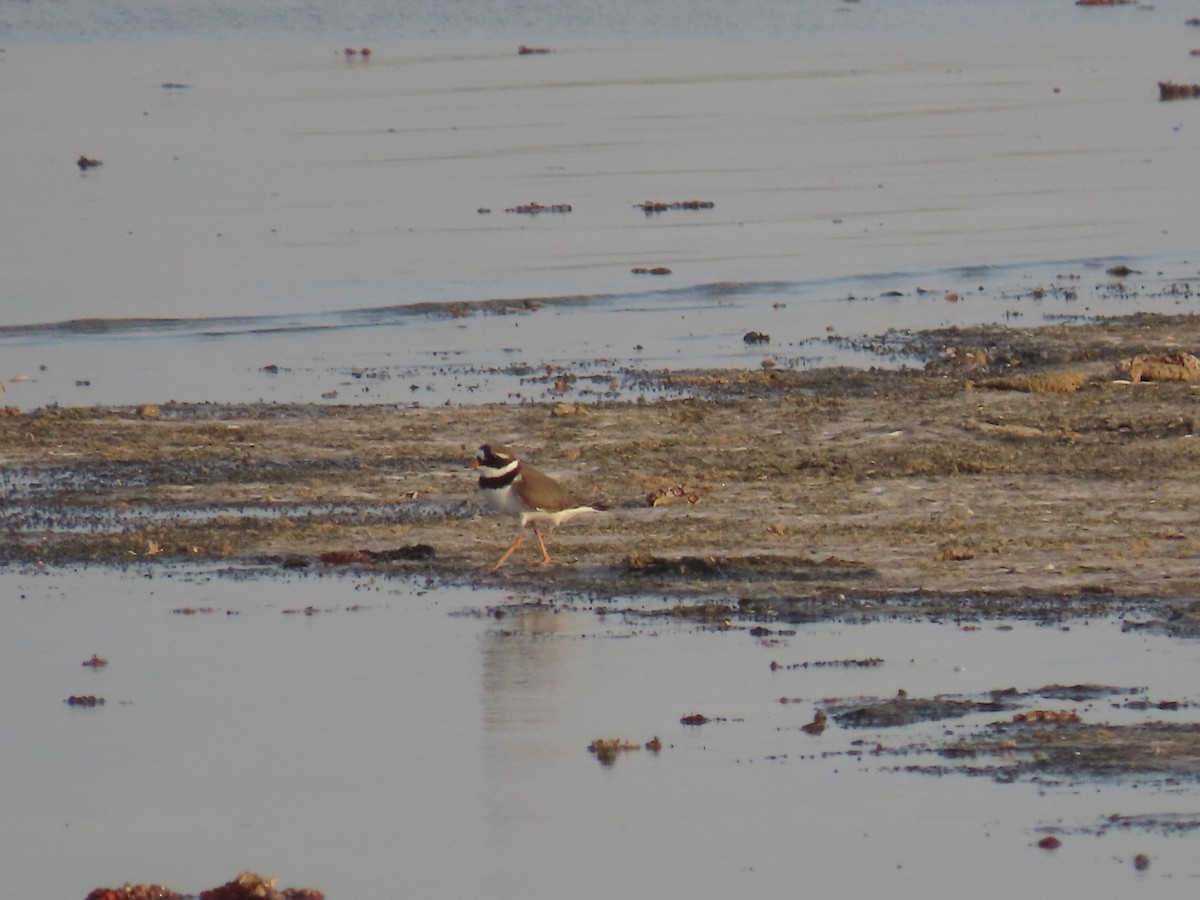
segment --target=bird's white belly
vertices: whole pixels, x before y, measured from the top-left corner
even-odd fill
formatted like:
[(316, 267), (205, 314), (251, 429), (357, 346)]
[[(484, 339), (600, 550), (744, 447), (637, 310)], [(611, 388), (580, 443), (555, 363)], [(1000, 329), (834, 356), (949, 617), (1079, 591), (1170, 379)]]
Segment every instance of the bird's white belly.
[(529, 510), (518, 496), (511, 484), (495, 489), (482, 489), (481, 492), (484, 498), (491, 507), (500, 513), (516, 517), (525, 514)]
[(494, 509), (503, 514), (520, 518), (522, 526), (531, 523), (541, 523), (555, 526), (577, 515), (596, 511), (588, 505), (555, 511), (530, 509), (510, 484), (496, 489), (482, 489), (481, 492), (487, 503)]

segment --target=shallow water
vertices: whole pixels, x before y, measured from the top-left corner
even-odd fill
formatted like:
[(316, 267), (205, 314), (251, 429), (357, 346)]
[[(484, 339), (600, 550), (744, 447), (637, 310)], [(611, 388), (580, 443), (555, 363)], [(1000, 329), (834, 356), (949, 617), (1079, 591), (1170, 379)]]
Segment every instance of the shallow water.
[[(1159, 283), (1195, 280), (1200, 213), (1181, 183), (1199, 149), (1188, 102), (1158, 103), (1155, 81), (1192, 79), (1186, 3), (1093, 11), (1018, 2), (1004, 8), (1025, 28), (995, 28), (996, 3), (906, 3), (911, 18), (892, 23), (876, 4), (822, 4), (814, 25), (776, 31), (787, 4), (769, 4), (756, 30), (671, 26), (619, 38), (583, 19), (544, 56), (518, 57), (512, 27), (486, 36), (462, 23), (443, 31), (381, 30), (369, 63), (341, 54), (348, 37), (318, 28), (250, 35), (238, 28), (91, 28), (92, 41), (63, 40), (69, 30), (14, 28), (1, 59), (0, 116), (9, 126), (6, 161), (13, 214), (0, 222), (3, 288), (0, 345), (10, 404), (260, 400), (439, 403), (540, 397), (539, 390), (492, 370), (546, 364), (666, 367), (757, 366), (765, 353), (740, 341), (750, 329), (771, 333), (770, 355), (783, 366), (877, 362), (824, 344), (825, 336), (934, 325), (1120, 311), (1191, 311), (1195, 304), (1155, 295)], [(1114, 261), (1144, 272), (1146, 292), (1111, 303), (1019, 303), (1014, 298), (1073, 274), (1087, 278), (1085, 301)], [(567, 297), (583, 302), (510, 318), (412, 315), (412, 305)], [(711, 200), (714, 209), (643, 215), (637, 202)], [(526, 216), (503, 210), (532, 201), (572, 204), (571, 214)], [(111, 3), (92, 15), (121, 23), (130, 4)], [(82, 176), (74, 164), (80, 152), (105, 162)], [(634, 275), (632, 268), (662, 266), (671, 276)], [(287, 378), (261, 378), (264, 365), (285, 368)], [(392, 380), (363, 384), (367, 368)], [(939, 302), (950, 291), (971, 302)]]
[[(0, 864), (11, 896), (70, 897), (133, 878), (196, 892), (248, 867), (337, 897), (438, 896), (539, 897), (793, 895), (925, 897), (936, 894), (1122, 897), (1149, 888), (1156, 897), (1192, 896), (1199, 871), (1190, 838), (1131, 829), (1085, 837), (1070, 829), (1098, 827), (1107, 815), (1195, 813), (1194, 786), (1143, 783), (1008, 784), (960, 775), (937, 777), (892, 771), (898, 758), (849, 755), (858, 740), (895, 746), (942, 740), (997, 715), (875, 731), (832, 727), (816, 738), (799, 731), (822, 698), (960, 693), (1088, 682), (1146, 688), (1145, 698), (1196, 701), (1191, 673), (1200, 655), (1194, 643), (1120, 630), (1119, 621), (1070, 622), (1068, 630), (1022, 622), (965, 631), (953, 623), (814, 624), (764, 641), (737, 622), (731, 630), (599, 615), (582, 605), (522, 605), (498, 620), (487, 609), (527, 599), (488, 591), (430, 590), (411, 582), (357, 576), (221, 577), (212, 572), (133, 568), (0, 573), (0, 673), (6, 801), (0, 820)], [(585, 748), (598, 736), (644, 742), (657, 734), (664, 750), (629, 752), (604, 767)], [(1097, 700), (1078, 707), (1088, 722), (1188, 714), (1138, 713)], [(880, 667), (771, 670), (770, 664), (882, 657)], [(1064, 847), (1052, 855), (1035, 847), (1044, 827), (1065, 827)], [(72, 693), (105, 696), (103, 707), (79, 709), (63, 703)], [(693, 711), (724, 720), (696, 728), (678, 722)], [(79, 665), (95, 652), (110, 661), (98, 671)], [(1149, 871), (1134, 872), (1134, 853), (1151, 856)]]
[(197, 4), (182, 0), (25, 0), (0, 5), (0, 36), (76, 41), (132, 36), (217, 35), (340, 34), (353, 46), (382, 35), (421, 38), (453, 36), (521, 38), (588, 34), (613, 38), (692, 35), (726, 36), (879, 31), (902, 35), (971, 26), (990, 30), (1010, 22), (1015, 13), (1042, 24), (1059, 24), (1075, 13), (1068, 4), (1047, 4), (1039, 0), (925, 0), (897, 3), (854, 0), (750, 0), (733, 6), (721, 0), (632, 0), (597, 5), (583, 0), (465, 0), (450, 4), (429, 0), (409, 0), (401, 5), (387, 0), (292, 0), (264, 5), (253, 0), (229, 0), (218, 5)]

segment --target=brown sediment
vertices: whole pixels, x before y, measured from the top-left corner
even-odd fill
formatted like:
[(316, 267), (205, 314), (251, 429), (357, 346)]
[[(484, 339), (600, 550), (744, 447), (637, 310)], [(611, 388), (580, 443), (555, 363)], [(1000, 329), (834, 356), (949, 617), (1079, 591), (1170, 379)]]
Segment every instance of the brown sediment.
[(711, 201), (695, 200), (665, 202), (648, 200), (634, 205), (648, 215), (673, 210), (705, 210), (715, 208), (715, 203)]
[(1164, 101), (1200, 97), (1200, 84), (1183, 84), (1166, 81), (1159, 81), (1158, 85), (1160, 92), (1160, 100)]
[(556, 204), (544, 205), (534, 201), (527, 204), (519, 205), (505, 209), (505, 213), (511, 213), (533, 215), (544, 213), (568, 213), (572, 211), (572, 206), (569, 204)]
[(1072, 714), (1065, 714), (1059, 719), (1034, 718), (992, 725), (985, 734), (959, 740), (970, 748), (982, 768), (973, 774), (988, 774), (1006, 781), (1019, 777), (1043, 777), (1054, 775), (1075, 779), (1083, 777), (1113, 778), (1134, 775), (1193, 780), (1200, 778), (1200, 722), (1146, 722), (1133, 724), (1089, 723)]
[[(1184, 721), (1149, 721), (1117, 724), (1093, 719), (1098, 707), (1090, 704), (1074, 709), (1021, 708), (1047, 697), (1079, 701), (1107, 696), (1139, 694), (1143, 689), (1079, 684), (1073, 687), (1052, 686), (1024, 693), (1012, 688), (998, 689), (978, 697), (944, 696), (912, 699), (902, 692), (892, 699), (823, 700), (831, 721), (842, 729), (899, 730), (920, 723), (938, 723), (980, 713), (1002, 713), (1001, 717), (987, 724), (943, 729), (941, 740), (931, 740), (923, 732), (910, 741), (876, 743), (872, 756), (939, 757), (938, 762), (915, 762), (901, 767), (904, 771), (934, 774), (958, 773), (989, 776), (1003, 782), (1025, 779), (1045, 781), (1117, 780), (1134, 776), (1141, 782), (1170, 784), (1200, 780), (1200, 723)], [(852, 741), (848, 754), (861, 753), (854, 749), (872, 741)], [(1157, 709), (1178, 710), (1178, 704), (1157, 704)], [(1182, 830), (1196, 828), (1193, 815)], [(1147, 826), (1161, 817), (1148, 816)], [(811, 734), (815, 729), (800, 726)]]
[(1035, 393), (1066, 393), (1075, 391), (1085, 386), (1089, 381), (1088, 376), (1081, 372), (1063, 372), (1059, 373), (1031, 374), (1024, 373), (980, 382), (979, 387), (988, 389), (1021, 391)]
[(1200, 380), (1200, 360), (1189, 353), (1174, 352), (1176, 353), (1139, 354), (1131, 359), (1119, 361), (1117, 368), (1118, 374), (1127, 376), (1131, 382), (1136, 383), (1143, 381), (1179, 381), (1194, 382)]
[[(1200, 318), (1138, 316), (1127, 319), (1035, 329), (951, 329), (904, 335), (905, 351), (931, 361), (925, 369), (623, 372), (643, 387), (643, 401), (574, 406), (572, 415), (555, 414), (556, 404), (438, 408), (177, 404), (115, 408), (53, 408), (0, 416), (0, 453), (9, 501), (1, 515), (0, 559), (10, 562), (162, 564), (188, 560), (288, 568), (353, 565), (461, 584), (527, 586), (605, 597), (644, 592), (683, 602), (719, 601), (742, 615), (764, 609), (794, 619), (907, 611), (977, 615), (1091, 613), (1141, 603), (1157, 621), (1172, 622), (1178, 601), (1200, 598), (1200, 539), (1193, 512), (1200, 504), (1197, 386), (1181, 380), (1130, 384), (1112, 375), (1118, 360), (1200, 346)], [(607, 500), (611, 511), (565, 524), (550, 539), (560, 566), (543, 567), (520, 555), (499, 575), (486, 570), (510, 538), (511, 522), (485, 514), (466, 463), (483, 436), (499, 435), (582, 496)], [(666, 485), (680, 485), (702, 502), (650, 506)], [(1022, 391), (973, 391), (983, 379), (1020, 379), (1031, 387)], [(1038, 393), (1031, 385), (1065, 372), (1075, 391)], [(969, 369), (954, 365), (972, 347), (981, 351)]]

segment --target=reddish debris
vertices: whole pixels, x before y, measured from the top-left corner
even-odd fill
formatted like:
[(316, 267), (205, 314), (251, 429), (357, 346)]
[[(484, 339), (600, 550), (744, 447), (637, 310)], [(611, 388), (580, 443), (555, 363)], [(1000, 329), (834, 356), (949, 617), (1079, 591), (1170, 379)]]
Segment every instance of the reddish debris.
[(95, 888), (84, 900), (184, 900), (184, 896), (160, 885), (152, 884), (131, 884), (127, 883), (120, 888)]
[(639, 204), (635, 204), (635, 208), (640, 208), (648, 215), (669, 210), (691, 210), (712, 209), (716, 204), (710, 201), (688, 200), (669, 203), (650, 201), (645, 201)]
[(669, 275), (673, 273), (670, 268), (663, 266), (657, 266), (652, 268), (642, 267), (635, 267), (630, 270), (634, 274)]
[(1160, 81), (1158, 85), (1160, 92), (1160, 101), (1163, 101), (1186, 98), (1193, 98), (1200, 97), (1200, 84), (1182, 84), (1166, 81)]
[(504, 211), (507, 213), (512, 213), (536, 215), (542, 213), (568, 213), (572, 211), (571, 204), (561, 204), (543, 205), (535, 201), (528, 204), (520, 205), (508, 208)]
[(1049, 710), (1035, 709), (1027, 712), (1014, 714), (1013, 722), (1020, 723), (1078, 724), (1082, 721), (1080, 716), (1072, 710)]
[(322, 563), (330, 565), (370, 564), (380, 562), (420, 561), (436, 557), (436, 549), (429, 544), (414, 544), (378, 551), (366, 549), (356, 550), (335, 550), (321, 553), (319, 558)]
[(827, 714), (822, 710), (816, 710), (813, 721), (801, 726), (801, 730), (812, 735), (817, 735), (822, 734), (827, 726)]
[(88, 708), (105, 705), (106, 700), (102, 697), (97, 697), (93, 695), (73, 695), (64, 700), (68, 705)]
[(339, 550), (337, 551), (329, 551), (321, 553), (319, 557), (321, 562), (328, 565), (338, 565), (361, 564), (372, 562), (371, 556), (364, 550)]
[(1043, 838), (1038, 841), (1038, 847), (1047, 850), (1053, 850), (1058, 849), (1061, 845), (1060, 839), (1051, 835)]
[[(324, 900), (323, 891), (307, 888), (289, 888), (280, 890), (275, 887), (276, 879), (265, 879), (255, 873), (244, 872), (236, 879), (216, 888), (200, 892), (197, 900)], [(187, 900), (193, 895), (185, 895), (156, 884), (126, 884), (119, 888), (95, 888), (84, 900)]]
[(605, 765), (612, 765), (619, 753), (641, 750), (640, 745), (620, 739), (612, 739), (595, 739), (588, 745), (588, 751), (596, 755), (599, 761)]
[(683, 725), (699, 726), (705, 724), (710, 721), (707, 717), (702, 714), (696, 713), (683, 716), (680, 721)]
[(434, 547), (428, 544), (419, 543), (376, 551), (365, 551), (374, 562), (420, 561), (432, 559), (437, 555)]
[(106, 659), (102, 658), (95, 654), (90, 659), (83, 662), (82, 665), (86, 667), (101, 668), (107, 666), (108, 662)]

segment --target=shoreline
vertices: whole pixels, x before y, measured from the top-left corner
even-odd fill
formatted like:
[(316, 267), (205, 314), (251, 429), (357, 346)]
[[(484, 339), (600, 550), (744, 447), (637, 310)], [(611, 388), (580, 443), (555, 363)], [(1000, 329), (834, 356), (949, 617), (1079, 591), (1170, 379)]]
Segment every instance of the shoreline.
[[(0, 446), (11, 505), (1, 552), (7, 565), (221, 563), (266, 573), (283, 569), (338, 570), (344, 564), (456, 584), (592, 597), (599, 603), (634, 595), (815, 617), (852, 615), (1075, 616), (1134, 609), (1161, 617), (1200, 597), (1200, 536), (1191, 529), (1200, 491), (1192, 476), (1200, 456), (1195, 383), (1126, 381), (1114, 369), (1123, 357), (1200, 346), (1200, 318), (1137, 316), (1091, 324), (1028, 329), (949, 329), (913, 335), (931, 361), (925, 370), (700, 371), (644, 374), (681, 395), (647, 402), (434, 408), (249, 404), (34, 410), (0, 418)], [(484, 514), (467, 464), (477, 444), (504, 441), (585, 498), (604, 498), (613, 511), (564, 525), (548, 542), (560, 565), (542, 569), (527, 549), (496, 575), (486, 570), (514, 535), (515, 523)], [(1008, 389), (1021, 377), (1064, 375), (1071, 392), (1039, 393)], [(404, 547), (430, 547), (406, 562)]]
[[(31, 326), (0, 327), (0, 353), (7, 361), (7, 403), (23, 408), (92, 406), (119, 407), (143, 402), (212, 403), (300, 403), (417, 406), (617, 401), (667, 395), (646, 371), (749, 368), (764, 365), (787, 371), (812, 371), (835, 366), (899, 368), (928, 359), (912, 336), (936, 328), (1029, 328), (1044, 324), (1084, 323), (1137, 312), (1175, 315), (1192, 307), (1196, 267), (1186, 259), (1112, 257), (1054, 263), (867, 275), (834, 281), (780, 282), (721, 282), (602, 295), (569, 295), (384, 306), (319, 314), (197, 319), (74, 320)], [(155, 384), (157, 395), (147, 398), (145, 384)]]

